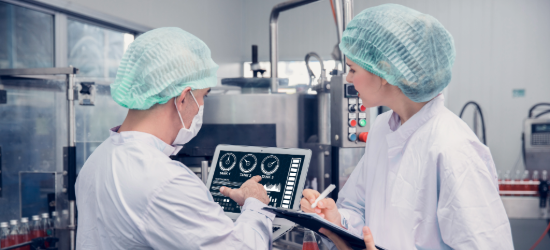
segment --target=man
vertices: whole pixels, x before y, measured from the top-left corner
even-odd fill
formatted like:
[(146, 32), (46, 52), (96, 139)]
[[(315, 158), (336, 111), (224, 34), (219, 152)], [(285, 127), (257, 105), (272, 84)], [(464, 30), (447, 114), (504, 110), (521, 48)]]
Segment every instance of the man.
[(258, 183), (261, 178), (257, 176), (244, 183), (240, 189), (223, 188), (219, 191), (243, 206), (241, 215), (235, 223), (225, 215), (221, 207), (213, 201), (212, 196), (199, 178), (185, 166), (179, 162), (171, 160), (169, 156), (177, 153), (180, 148), (197, 134), (202, 124), (204, 98), (216, 82), (217, 65), (212, 61), (209, 48), (200, 39), (178, 28), (159, 28), (141, 35), (132, 43), (122, 59), (115, 82), (110, 86), (113, 99), (123, 107), (129, 108), (128, 114), (122, 125), (111, 130), (110, 137), (99, 146), (84, 164), (76, 183), (78, 219), (77, 249), (270, 249), (274, 215), (261, 210), (269, 201), (265, 189)]

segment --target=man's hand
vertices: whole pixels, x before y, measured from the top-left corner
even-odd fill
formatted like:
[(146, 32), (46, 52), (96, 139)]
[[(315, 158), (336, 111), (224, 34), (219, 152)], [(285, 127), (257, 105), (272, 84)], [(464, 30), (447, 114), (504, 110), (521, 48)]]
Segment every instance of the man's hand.
[(269, 204), (269, 198), (265, 189), (259, 182), (262, 178), (259, 176), (255, 176), (250, 179), (241, 185), (240, 189), (233, 189), (223, 186), (220, 188), (220, 192), (225, 196), (230, 198), (236, 202), (237, 202), (239, 206), (243, 206), (246, 199), (252, 197), (257, 199), (265, 204)]
[[(352, 249), (344, 240), (334, 233), (324, 228), (322, 228), (318, 231), (326, 236), (334, 243), (338, 250), (352, 250)], [(372, 234), (370, 230), (371, 229), (366, 226), (364, 227), (363, 228), (363, 233), (364, 241), (366, 246), (366, 250), (376, 250)]]
[(318, 202), (316, 208), (312, 209), (311, 206), (320, 195), (320, 193), (314, 190), (310, 189), (305, 189), (303, 192), (303, 197), (301, 201), (301, 208), (303, 212), (310, 213), (315, 213), (319, 215), (329, 221), (341, 227), (343, 227), (341, 224), (341, 216), (339, 212), (333, 199), (329, 198), (326, 198)]

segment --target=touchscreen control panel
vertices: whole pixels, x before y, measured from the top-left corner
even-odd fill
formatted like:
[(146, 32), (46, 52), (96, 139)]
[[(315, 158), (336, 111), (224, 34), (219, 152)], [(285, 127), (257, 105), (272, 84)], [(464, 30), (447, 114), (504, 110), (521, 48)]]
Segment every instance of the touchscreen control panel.
[(234, 189), (240, 188), (241, 185), (253, 176), (259, 175), (263, 178), (260, 182), (264, 187), (270, 200), (269, 206), (288, 208), (292, 208), (301, 172), (304, 162), (305, 155), (297, 155), (262, 153), (227, 151), (221, 150), (218, 159), (214, 164), (213, 171), (209, 173), (213, 175), (210, 190), (215, 202), (219, 203), (225, 212), (229, 212), (240, 213), (241, 207), (234, 201), (220, 193), (219, 189), (224, 186)]

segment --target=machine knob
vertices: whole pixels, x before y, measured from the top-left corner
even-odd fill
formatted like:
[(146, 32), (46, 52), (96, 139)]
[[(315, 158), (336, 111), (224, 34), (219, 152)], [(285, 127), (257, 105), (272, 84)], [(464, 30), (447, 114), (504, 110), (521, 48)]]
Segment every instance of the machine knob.
[(352, 104), (350, 105), (349, 106), (349, 112), (356, 112), (357, 108), (357, 105), (356, 104)]
[(361, 127), (365, 127), (367, 124), (366, 119), (360, 119), (359, 122), (359, 126)]
[(350, 125), (348, 126), (355, 127), (357, 125), (357, 121), (354, 119), (350, 119), (348, 123)]
[(348, 139), (351, 141), (356, 141), (357, 139), (357, 135), (354, 133), (352, 133), (348, 135)]
[(364, 142), (366, 142), (368, 134), (368, 132), (363, 132), (361, 133), (360, 133), (358, 137), (359, 139), (359, 141)]
[(360, 110), (361, 112), (365, 112), (366, 111), (366, 107), (364, 105), (360, 105)]

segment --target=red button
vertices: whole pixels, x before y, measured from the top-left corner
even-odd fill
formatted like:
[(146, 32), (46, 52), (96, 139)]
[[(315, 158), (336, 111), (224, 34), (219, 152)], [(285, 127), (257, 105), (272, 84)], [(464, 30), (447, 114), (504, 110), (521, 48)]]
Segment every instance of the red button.
[(357, 125), (357, 121), (355, 119), (351, 119), (350, 121), (349, 119), (349, 126), (354, 127)]
[(366, 142), (368, 134), (368, 132), (364, 132), (360, 133), (358, 137), (359, 141), (364, 142)]
[(366, 110), (366, 108), (363, 104), (362, 106), (361, 104), (360, 109), (361, 112), (365, 112)]

